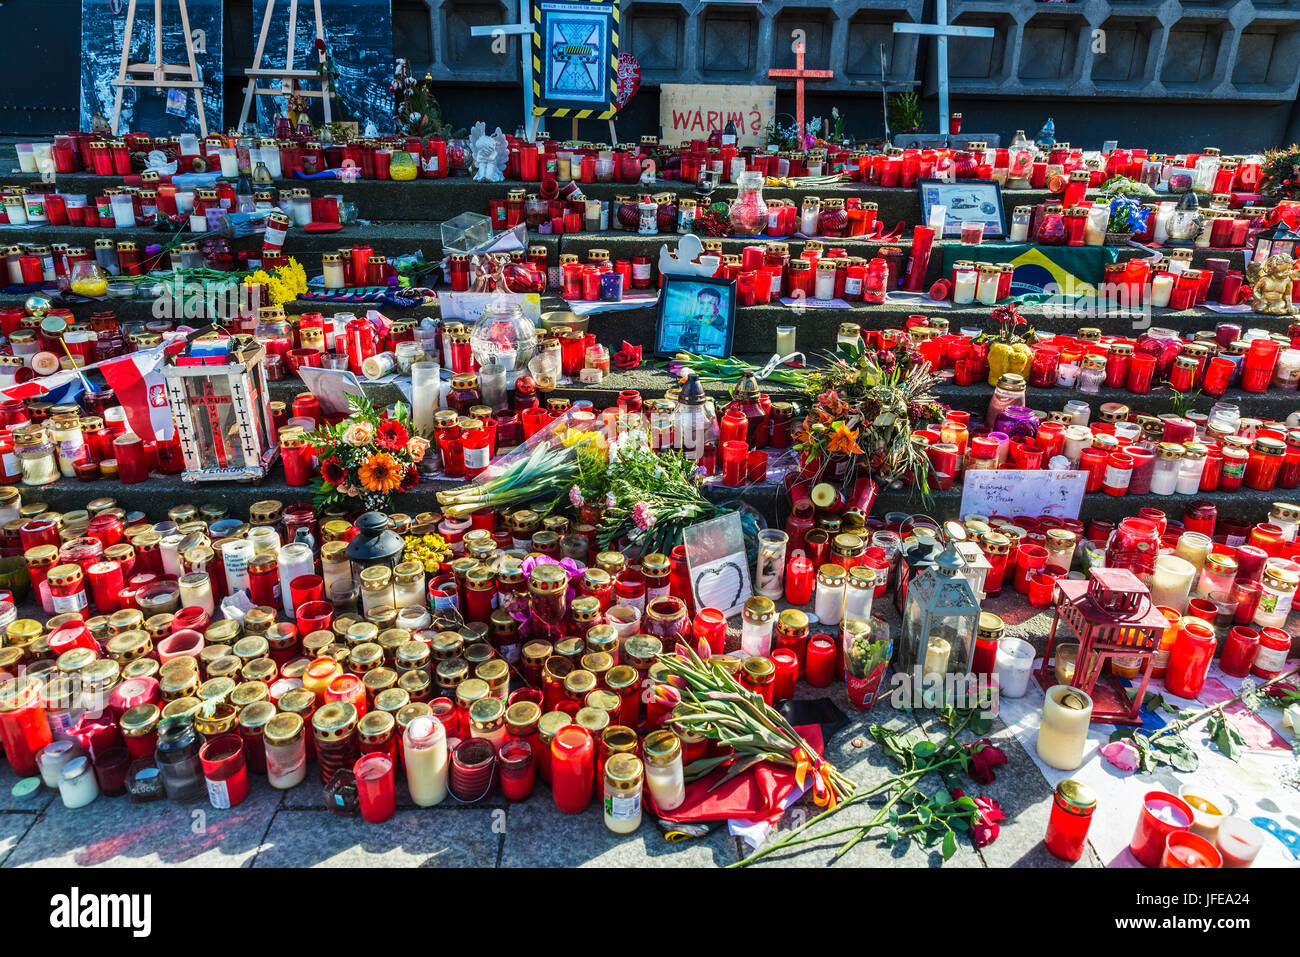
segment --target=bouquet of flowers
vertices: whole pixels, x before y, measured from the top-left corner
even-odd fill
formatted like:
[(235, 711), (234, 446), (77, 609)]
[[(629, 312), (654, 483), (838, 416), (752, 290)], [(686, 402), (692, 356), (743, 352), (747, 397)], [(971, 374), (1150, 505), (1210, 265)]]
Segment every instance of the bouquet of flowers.
[(349, 396), (350, 415), (336, 425), (324, 425), (305, 436), (319, 457), (321, 474), (316, 496), (319, 505), (358, 499), (366, 510), (390, 511), (392, 493), (410, 491), (418, 482), (417, 466), (429, 449), (429, 440), (413, 434), (409, 411), (403, 403), (397, 403), (390, 415), (384, 415), (365, 397)]
[(579, 473), (573, 485), (551, 505), (552, 510), (566, 503), (591, 515), (599, 514), (597, 537), (602, 549), (624, 539), (640, 554), (659, 552), (666, 554), (681, 541), (684, 528), (720, 514), (725, 509), (704, 497), (696, 463), (677, 451), (656, 452), (642, 445), (633, 443), (620, 446), (607, 456), (583, 448), (578, 455)]
[(972, 341), (977, 344), (987, 345), (988, 385), (995, 385), (1001, 376), (1008, 373), (1020, 375), (1027, 378), (1033, 356), (1031, 346), (1037, 340), (1035, 331), (1018, 311), (1015, 303), (1007, 303), (993, 308), (991, 313), (992, 327), (988, 328)]
[(892, 643), (888, 635), (888, 625), (877, 619), (871, 623), (873, 627), (865, 633), (853, 636), (843, 649), (849, 702), (861, 710), (867, 710), (873, 705), (891, 655)]
[(603, 433), (591, 428), (591, 423), (580, 421), (570, 412), (539, 431), (515, 449), (493, 460), (486, 471), (467, 484), (437, 493), (437, 501), (446, 515), (461, 517), (483, 508), (500, 508), (552, 496), (556, 488), (568, 488), (579, 473), (579, 449), (596, 449), (603, 455)]
[(1276, 199), (1293, 199), (1300, 198), (1300, 147), (1294, 144), (1285, 148), (1267, 151), (1264, 157), (1264, 163), (1260, 180), (1260, 191)]
[(809, 374), (811, 409), (795, 432), (796, 448), (805, 464), (805, 475), (815, 463), (812, 478), (825, 471), (832, 457), (849, 458), (845, 476), (851, 480), (861, 471), (876, 481), (888, 483), (910, 478), (927, 497), (929, 461), (920, 442), (913, 438), (913, 432), (943, 420), (943, 409), (931, 393), (937, 378), (912, 347), (910, 337), (903, 335), (892, 347), (876, 350), (861, 345), (843, 346), (830, 359), (830, 365)]
[(261, 286), (271, 305), (279, 306), (291, 302), (307, 292), (307, 281), (304, 267), (294, 257), (289, 257), (285, 265), (277, 267), (270, 273), (263, 269), (255, 270), (244, 279), (244, 285), (251, 287)]
[(423, 137), (443, 132), (443, 120), (440, 106), (433, 92), (433, 79), (428, 73), (418, 82), (412, 73), (410, 61), (401, 57), (396, 62), (393, 75), (390, 80), (390, 87), (394, 100), (394, 122), (399, 133), (409, 136)]

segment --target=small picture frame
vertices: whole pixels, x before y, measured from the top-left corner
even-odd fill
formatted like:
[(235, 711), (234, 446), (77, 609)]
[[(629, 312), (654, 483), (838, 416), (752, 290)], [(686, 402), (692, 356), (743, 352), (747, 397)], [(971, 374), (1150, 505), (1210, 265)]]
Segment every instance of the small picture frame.
[(930, 222), (931, 207), (941, 206), (945, 208), (944, 227), (940, 238), (956, 238), (962, 236), (962, 222), (981, 222), (984, 226), (983, 239), (1002, 239), (1006, 237), (1005, 216), (1001, 189), (996, 180), (963, 179), (951, 182), (935, 179), (923, 179), (918, 182), (922, 208), (922, 222)]
[(664, 275), (658, 303), (658, 317), (655, 338), (655, 355), (668, 359), (681, 351), (725, 359), (731, 352), (735, 328), (736, 294), (736, 280), (713, 277)]

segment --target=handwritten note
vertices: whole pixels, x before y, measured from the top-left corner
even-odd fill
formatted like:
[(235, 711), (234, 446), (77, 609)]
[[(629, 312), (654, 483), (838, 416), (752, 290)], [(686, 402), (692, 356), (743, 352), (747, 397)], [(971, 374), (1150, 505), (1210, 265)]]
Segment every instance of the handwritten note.
[(1007, 516), (1026, 515), (1031, 516), (1050, 515), (1062, 518), (1078, 518), (1088, 473), (1084, 471), (1047, 471), (977, 470), (965, 472), (960, 515)]

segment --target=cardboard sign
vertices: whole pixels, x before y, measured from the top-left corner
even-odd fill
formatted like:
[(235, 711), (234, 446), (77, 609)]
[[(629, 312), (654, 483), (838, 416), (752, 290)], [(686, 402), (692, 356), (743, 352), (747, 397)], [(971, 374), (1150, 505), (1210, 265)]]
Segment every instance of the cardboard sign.
[(964, 475), (960, 515), (1007, 516), (1027, 515), (1033, 517), (1044, 515), (1073, 519), (1078, 517), (1087, 479), (1086, 471), (1060, 471), (968, 470)]
[(672, 144), (706, 138), (714, 130), (724, 130), (730, 120), (735, 124), (738, 146), (765, 146), (765, 130), (775, 116), (775, 86), (698, 84), (662, 84), (660, 88), (660, 108), (661, 142)]

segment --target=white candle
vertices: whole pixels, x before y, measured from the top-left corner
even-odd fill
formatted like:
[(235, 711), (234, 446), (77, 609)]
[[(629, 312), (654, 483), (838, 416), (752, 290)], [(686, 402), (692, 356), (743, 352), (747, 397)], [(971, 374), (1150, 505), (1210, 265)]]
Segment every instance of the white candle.
[(447, 789), (448, 761), (446, 736), (441, 722), (435, 718), (422, 716), (412, 721), (408, 727), (403, 738), (403, 750), (408, 786), (413, 802), (418, 806), (425, 807), (437, 805), (445, 798)]
[(64, 805), (70, 809), (83, 807), (94, 801), (100, 793), (97, 781), (89, 759), (84, 756), (77, 756), (66, 762), (60, 770), (59, 789)]
[(254, 556), (254, 544), (246, 539), (226, 543), (222, 550), (222, 557), (227, 586), (227, 592), (231, 594), (249, 589), (248, 566)]
[(1175, 284), (1175, 279), (1172, 273), (1157, 273), (1152, 281), (1150, 304), (1154, 307), (1163, 308), (1168, 307), (1171, 293)]
[(1189, 783), (1180, 788), (1179, 795), (1193, 811), (1192, 831), (1212, 843), (1216, 841), (1219, 829), (1229, 809), (1229, 805), (1225, 797), (1215, 791), (1206, 789), (1199, 784)]
[(1161, 555), (1156, 560), (1150, 593), (1152, 604), (1158, 607), (1169, 607), (1181, 613), (1186, 607), (1191, 589), (1196, 577), (1196, 568), (1192, 563), (1176, 555)]
[(942, 637), (935, 635), (931, 635), (927, 643), (923, 672), (923, 676), (937, 675), (942, 676), (947, 672), (952, 650), (951, 643)]
[(1001, 695), (1010, 698), (1020, 698), (1026, 694), (1035, 656), (1033, 646), (1028, 642), (1019, 638), (1010, 637), (1002, 639), (999, 643), (995, 661)]
[(1037, 742), (1037, 754), (1046, 764), (1059, 770), (1070, 771), (1077, 769), (1082, 762), (1093, 706), (1092, 699), (1081, 690), (1063, 685), (1057, 685), (1047, 690)]
[(642, 747), (645, 766), (645, 782), (660, 811), (676, 810), (685, 800), (684, 773), (679, 739), (671, 731), (657, 731), (648, 734)]
[(293, 580), (301, 576), (315, 574), (315, 563), (312, 549), (306, 543), (296, 542), (284, 546), (280, 551), (278, 563), (282, 600), (286, 615), (291, 621), (295, 616), (296, 610), (293, 606), (293, 601), (290, 585)]
[(1247, 819), (1229, 816), (1221, 820), (1217, 833), (1217, 847), (1222, 856), (1224, 868), (1241, 868), (1250, 867), (1262, 847), (1265, 833), (1259, 828)]
[(814, 612), (821, 623), (825, 625), (837, 625), (841, 621), (845, 590), (844, 570), (837, 565), (822, 565), (818, 573), (814, 602)]
[(954, 304), (968, 304), (974, 301), (976, 294), (978, 280), (976, 271), (972, 269), (960, 269), (956, 271), (953, 295)]
[(194, 572), (183, 576), (178, 579), (178, 588), (182, 607), (201, 607), (210, 617), (214, 611), (215, 605), (210, 576), (205, 572)]

